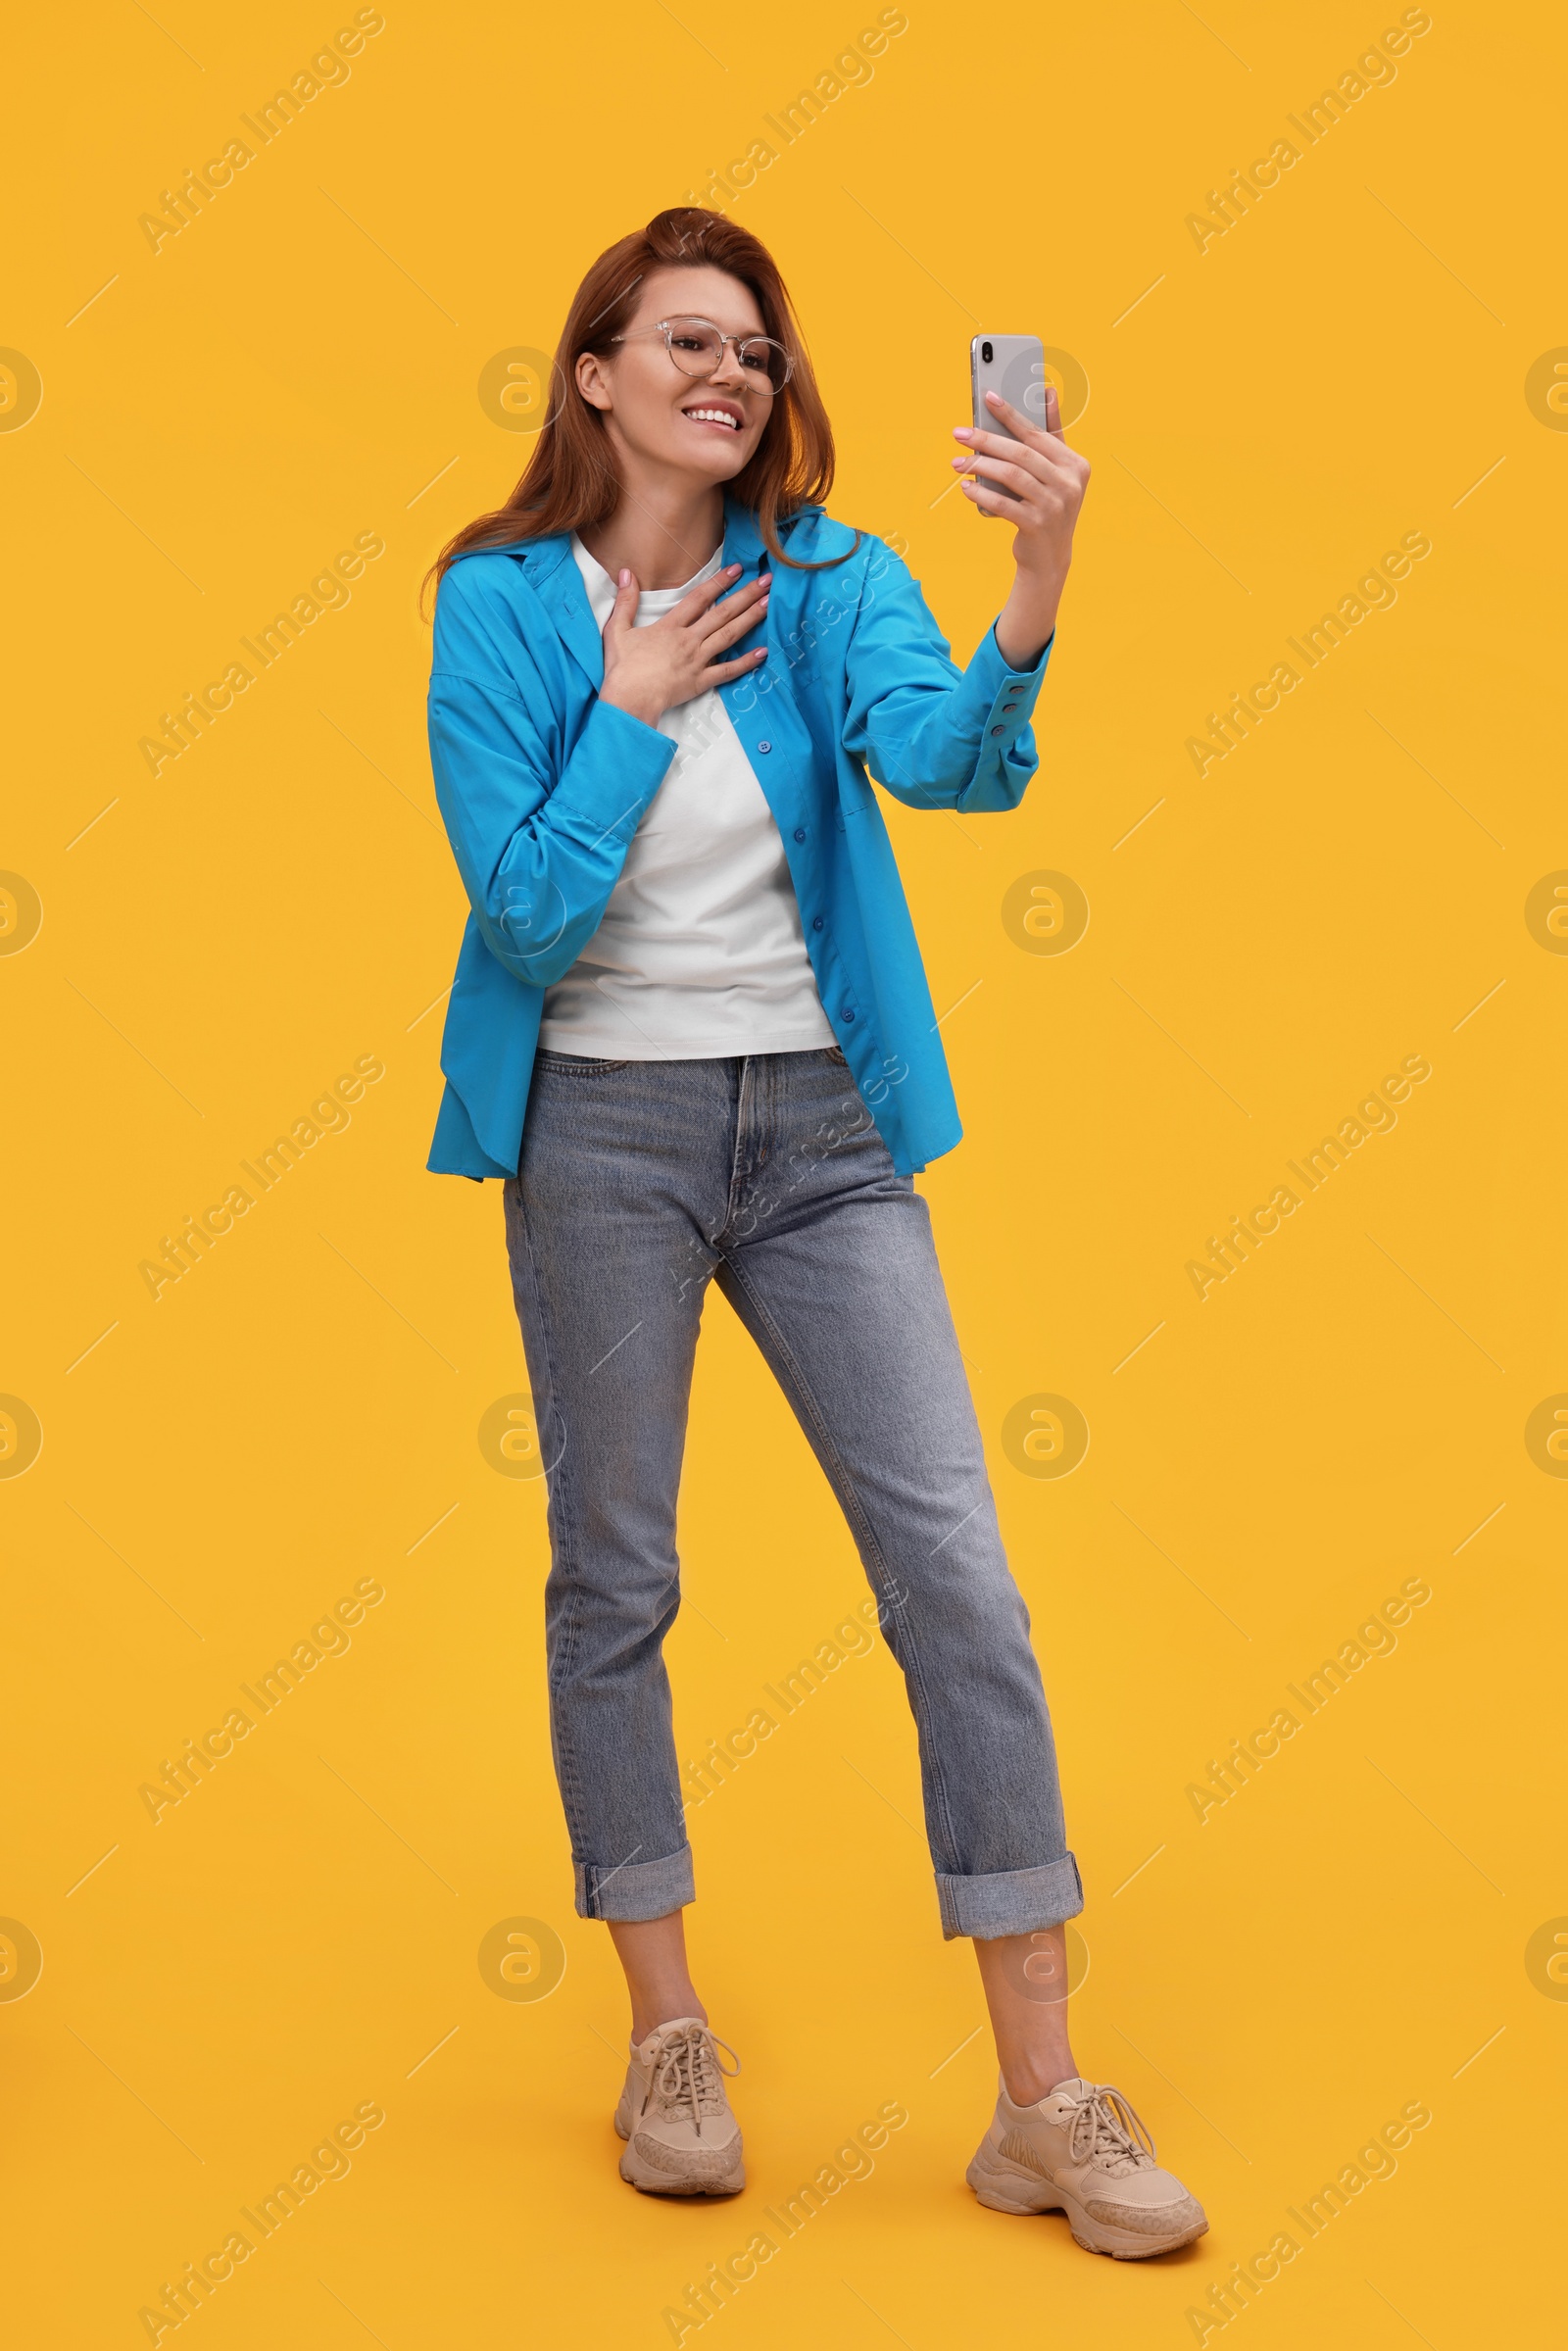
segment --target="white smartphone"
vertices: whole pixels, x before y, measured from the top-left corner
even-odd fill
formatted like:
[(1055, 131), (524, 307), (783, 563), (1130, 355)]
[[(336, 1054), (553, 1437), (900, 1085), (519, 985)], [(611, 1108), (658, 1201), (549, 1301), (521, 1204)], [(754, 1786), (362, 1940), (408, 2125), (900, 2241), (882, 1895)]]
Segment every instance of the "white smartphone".
[[(1044, 346), (1038, 335), (977, 335), (971, 342), (971, 372), (973, 422), (976, 428), (1014, 438), (1009, 427), (986, 406), (984, 394), (992, 389), (1043, 428), (1047, 422)], [(1017, 495), (999, 484), (991, 484), (999, 495), (1013, 498)]]

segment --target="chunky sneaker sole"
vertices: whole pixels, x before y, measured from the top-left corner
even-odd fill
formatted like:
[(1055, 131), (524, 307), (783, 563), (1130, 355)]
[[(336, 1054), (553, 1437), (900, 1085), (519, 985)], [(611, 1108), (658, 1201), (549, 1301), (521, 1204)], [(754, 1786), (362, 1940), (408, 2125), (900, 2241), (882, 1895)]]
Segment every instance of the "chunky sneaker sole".
[(1084, 2249), (1121, 2260), (1145, 2259), (1179, 2249), (1206, 2233), (1207, 2220), (1201, 2214), (1182, 2226), (1152, 2235), (1149, 2229), (1115, 2225), (1094, 2218), (1070, 2192), (1011, 2159), (992, 2144), (989, 2133), (966, 2171), (966, 2180), (982, 2204), (990, 2209), (1019, 2216), (1064, 2211), (1075, 2241)]
[(1144, 2260), (1176, 2251), (1207, 2232), (1203, 2209), (1176, 2177), (1158, 2166), (1152, 2137), (1125, 2097), (1116, 2087), (1072, 2077), (1030, 2106), (1015, 2105), (1001, 2082), (996, 2114), (965, 2175), (969, 2184), (986, 2207), (1018, 2216), (1063, 2211), (1076, 2243), (1087, 2250), (1120, 2260)]
[(733, 2153), (674, 2150), (643, 2133), (633, 2136), (624, 2095), (613, 2117), (616, 2134), (628, 2143), (618, 2165), (620, 2178), (644, 2192), (676, 2196), (730, 2196), (741, 2192), (746, 2184), (744, 2160), (738, 2145)]
[(724, 2078), (740, 2069), (724, 2063), (735, 2054), (698, 2018), (680, 2018), (658, 2027), (640, 2043), (632, 2042), (626, 2082), (614, 2113), (613, 2128), (626, 2145), (618, 2167), (622, 2179), (641, 2192), (666, 2196), (732, 2196), (746, 2187), (742, 2133), (727, 2101)]

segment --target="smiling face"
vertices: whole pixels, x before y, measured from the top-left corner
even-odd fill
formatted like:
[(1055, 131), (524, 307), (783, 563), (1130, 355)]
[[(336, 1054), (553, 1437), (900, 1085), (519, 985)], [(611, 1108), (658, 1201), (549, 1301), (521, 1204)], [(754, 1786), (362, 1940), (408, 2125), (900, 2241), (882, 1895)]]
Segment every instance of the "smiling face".
[(600, 412), (622, 477), (651, 470), (684, 473), (709, 486), (732, 481), (755, 454), (774, 404), (755, 369), (744, 367), (731, 343), (710, 375), (691, 376), (673, 363), (656, 321), (699, 317), (734, 336), (765, 335), (768, 330), (754, 294), (741, 280), (711, 267), (662, 269), (646, 278), (624, 335), (606, 356), (585, 352), (576, 363), (577, 385), (583, 397)]

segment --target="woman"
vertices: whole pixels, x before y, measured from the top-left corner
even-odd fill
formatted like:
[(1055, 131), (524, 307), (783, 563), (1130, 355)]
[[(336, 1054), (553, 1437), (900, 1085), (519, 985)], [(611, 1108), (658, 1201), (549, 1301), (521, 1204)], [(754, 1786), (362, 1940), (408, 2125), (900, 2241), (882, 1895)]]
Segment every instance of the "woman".
[(1027, 1616), (1004, 1557), (979, 1437), (915, 1174), (960, 1134), (910, 922), (867, 772), (908, 807), (992, 811), (1015, 807), (1037, 763), (1028, 721), (1044, 673), (1089, 467), (1066, 447), (1052, 404), (1045, 431), (991, 396), (1004, 434), (958, 428), (963, 495), (1015, 526), (1012, 581), (999, 619), (961, 675), (906, 568), (881, 545), (827, 518), (832, 436), (778, 269), (757, 239), (718, 214), (679, 209), (609, 248), (583, 279), (560, 344), (551, 411), (513, 499), (457, 535), (439, 561), (429, 728), (437, 795), (471, 906), (447, 1020), (433, 1170), (504, 1179), (510, 1261), (548, 1482), (552, 1565), (546, 1599), (554, 1758), (572, 1838), (578, 1914), (607, 1921), (631, 1993), (631, 2062), (616, 2118), (624, 2179), (654, 2193), (730, 2195), (745, 2185), (722, 2051), (686, 1965), (681, 1907), (695, 1897), (661, 1646), (679, 1607), (674, 1519), (694, 1347), (706, 1284), (714, 1278), (773, 1368), (848, 1516), (914, 1712), (943, 1933), (974, 1937), (1003, 2075), (996, 2116), (967, 2174), (983, 2202), (1009, 2213), (1065, 2209), (1080, 2244), (1130, 2259), (1174, 2249), (1206, 2227), (1119, 2092), (1080, 2079), (1067, 2042), (1062, 1925), (1083, 1908)]

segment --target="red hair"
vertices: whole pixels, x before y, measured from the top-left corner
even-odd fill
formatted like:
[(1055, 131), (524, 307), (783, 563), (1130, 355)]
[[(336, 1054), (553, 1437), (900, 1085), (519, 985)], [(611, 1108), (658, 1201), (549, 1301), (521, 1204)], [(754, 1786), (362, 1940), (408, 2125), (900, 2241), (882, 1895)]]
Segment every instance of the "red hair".
[(553, 370), (556, 393), (524, 473), (505, 505), (466, 525), (443, 549), (431, 572), (438, 584), (458, 556), (564, 532), (588, 530), (610, 520), (622, 489), (607, 439), (602, 415), (575, 390), (575, 362), (585, 351), (605, 355), (635, 314), (637, 289), (656, 269), (713, 267), (745, 283), (757, 301), (766, 334), (796, 355), (789, 382), (773, 399), (758, 448), (729, 486), (731, 496), (755, 514), (760, 535), (775, 561), (803, 569), (824, 569), (844, 556), (820, 564), (794, 564), (779, 542), (778, 526), (808, 503), (824, 503), (834, 478), (835, 453), (831, 428), (781, 273), (768, 250), (750, 231), (718, 213), (697, 207), (664, 211), (601, 254), (579, 284), (559, 342)]

